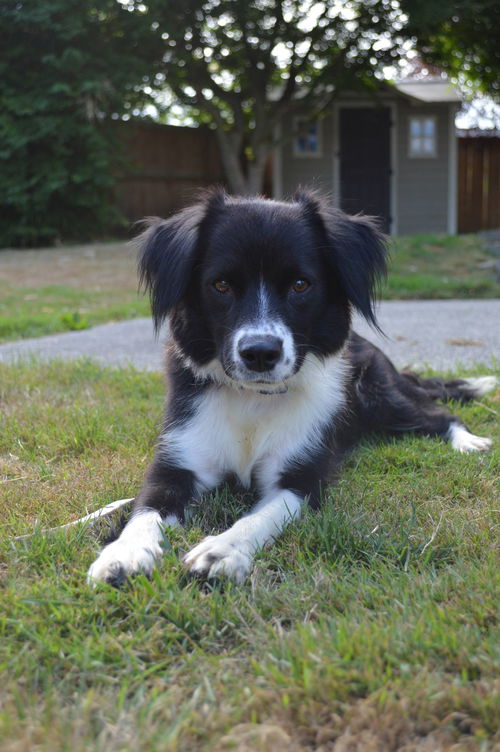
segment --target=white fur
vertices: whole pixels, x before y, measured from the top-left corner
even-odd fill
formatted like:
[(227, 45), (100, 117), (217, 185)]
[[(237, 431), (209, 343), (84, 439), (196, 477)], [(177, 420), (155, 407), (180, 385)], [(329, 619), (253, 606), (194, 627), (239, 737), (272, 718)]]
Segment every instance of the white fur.
[(295, 457), (305, 458), (321, 439), (322, 430), (344, 403), (344, 390), (347, 368), (342, 356), (337, 355), (321, 360), (309, 354), (299, 372), (290, 381), (287, 394), (264, 395), (245, 390), (237, 390), (230, 386), (211, 386), (199, 398), (194, 416), (183, 425), (175, 427), (160, 437), (160, 448), (181, 467), (191, 470), (199, 480), (200, 490), (214, 488), (228, 472), (236, 474), (243, 486), (249, 487), (254, 472), (257, 477), (257, 485), (266, 494), (274, 485), (286, 462)]
[(96, 560), (90, 567), (87, 574), (87, 581), (93, 585), (98, 581), (112, 581), (117, 578), (139, 572), (150, 574), (157, 560), (162, 554), (161, 542), (163, 538), (163, 525), (172, 527), (179, 524), (177, 518), (172, 514), (163, 520), (157, 511), (150, 509), (144, 509), (134, 514), (125, 527), (118, 539), (105, 547)]
[(471, 433), (462, 425), (454, 422), (450, 427), (448, 435), (453, 449), (462, 453), (465, 453), (477, 451), (486, 451), (491, 446), (492, 440), (488, 438), (479, 437)]
[[(298, 516), (304, 500), (291, 491), (278, 489), (277, 482), (287, 462), (293, 458), (304, 459), (318, 446), (325, 426), (345, 404), (344, 390), (348, 369), (341, 354), (321, 360), (308, 353), (299, 372), (289, 380), (289, 390), (284, 394), (265, 395), (236, 388), (234, 382), (215, 383), (199, 396), (194, 416), (185, 423), (170, 430), (160, 437), (159, 448), (180, 467), (191, 470), (195, 475), (198, 493), (217, 486), (228, 473), (236, 474), (243, 486), (249, 487), (253, 477), (262, 497), (251, 512), (222, 534), (208, 537), (186, 555), (185, 562), (193, 572), (211, 577), (221, 574), (242, 582), (248, 574), (255, 551), (279, 535), (289, 521)], [(105, 547), (88, 572), (88, 581), (92, 584), (99, 580), (109, 581), (137, 572), (150, 573), (156, 561), (161, 555), (162, 525), (174, 526), (179, 523), (173, 515), (164, 520), (155, 510), (143, 510), (132, 517), (117, 540)]]
[(303, 500), (293, 492), (286, 490), (275, 490), (256, 504), (250, 513), (239, 520), (228, 530), (216, 536), (208, 536), (184, 557), (184, 562), (190, 569), (192, 573), (210, 578), (222, 575), (240, 582), (244, 581), (249, 573), (255, 552), (279, 536), (289, 522), (299, 517)]
[(498, 381), (495, 376), (484, 376), (480, 377), (464, 378), (463, 381), (467, 383), (461, 388), (474, 393), (474, 397), (481, 397), (496, 388)]
[(170, 459), (175, 458), (177, 465), (191, 470), (197, 479), (199, 492), (217, 486), (226, 474), (234, 473), (243, 485), (249, 487), (253, 478), (263, 497), (249, 514), (238, 521), (221, 535), (208, 537), (187, 554), (185, 561), (193, 573), (214, 576), (220, 573), (242, 582), (248, 574), (255, 551), (279, 535), (289, 521), (299, 515), (303, 500), (291, 491), (278, 489), (276, 484), (287, 462), (294, 458), (303, 460), (318, 446), (325, 426), (345, 403), (344, 388), (348, 368), (340, 355), (321, 360), (309, 354), (299, 372), (291, 381), (289, 391), (280, 395), (265, 395), (235, 389), (231, 386), (212, 386), (200, 397), (195, 414), (187, 423), (169, 431), (160, 438), (160, 445)]

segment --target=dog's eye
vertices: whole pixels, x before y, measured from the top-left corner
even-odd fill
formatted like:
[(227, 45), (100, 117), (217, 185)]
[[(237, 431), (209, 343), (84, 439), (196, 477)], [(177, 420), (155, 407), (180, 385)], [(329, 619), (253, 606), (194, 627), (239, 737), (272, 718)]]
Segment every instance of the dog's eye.
[(229, 283), (225, 280), (223, 279), (219, 279), (221, 280), (216, 280), (213, 284), (214, 287), (218, 292), (223, 294), (229, 292), (231, 288), (230, 287)]
[(297, 293), (301, 293), (306, 291), (310, 286), (310, 284), (306, 279), (300, 278), (296, 280), (295, 280), (292, 285), (292, 290)]

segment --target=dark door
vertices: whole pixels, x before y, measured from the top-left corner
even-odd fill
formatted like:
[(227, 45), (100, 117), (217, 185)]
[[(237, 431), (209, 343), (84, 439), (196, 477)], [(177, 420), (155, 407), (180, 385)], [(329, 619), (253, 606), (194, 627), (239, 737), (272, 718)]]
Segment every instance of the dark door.
[(391, 173), (390, 154), (390, 109), (386, 107), (340, 108), (340, 193), (342, 209), (350, 214), (361, 212), (380, 218), (382, 229), (388, 233), (390, 226), (390, 177)]

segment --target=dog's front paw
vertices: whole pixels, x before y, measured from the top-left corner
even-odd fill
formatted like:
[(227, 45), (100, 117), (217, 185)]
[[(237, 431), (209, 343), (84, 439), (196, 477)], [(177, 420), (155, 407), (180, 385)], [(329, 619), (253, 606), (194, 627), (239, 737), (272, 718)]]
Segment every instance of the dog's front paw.
[(491, 447), (492, 441), (491, 439), (475, 435), (469, 432), (464, 426), (455, 424), (450, 427), (450, 433), (449, 431), (452, 448), (461, 453), (467, 453), (481, 451), (486, 451)]
[(159, 544), (154, 544), (147, 547), (135, 546), (119, 539), (105, 547), (97, 559), (90, 567), (87, 574), (87, 582), (94, 587), (100, 581), (119, 587), (131, 574), (143, 573), (147, 575), (151, 574), (156, 561), (162, 555), (162, 550)]
[(183, 561), (193, 574), (209, 578), (226, 577), (234, 580), (239, 583), (243, 583), (249, 573), (252, 562), (252, 557), (246, 545), (231, 538), (224, 533), (216, 536), (209, 536), (184, 556)]

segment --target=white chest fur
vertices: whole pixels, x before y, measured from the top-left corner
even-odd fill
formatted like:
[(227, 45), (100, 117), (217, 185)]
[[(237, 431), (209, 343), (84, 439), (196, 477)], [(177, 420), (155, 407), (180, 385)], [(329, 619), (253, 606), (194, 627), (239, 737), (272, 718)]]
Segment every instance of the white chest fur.
[(167, 432), (160, 438), (160, 445), (165, 453), (179, 465), (194, 472), (202, 490), (216, 486), (227, 472), (236, 474), (242, 484), (248, 487), (253, 476), (262, 490), (271, 489), (289, 458), (306, 459), (322, 439), (324, 428), (344, 403), (344, 388), (347, 366), (340, 355), (321, 360), (308, 354), (298, 374), (290, 380), (289, 389), (285, 394), (264, 395), (230, 386), (214, 385), (199, 398), (195, 414), (186, 423)]

